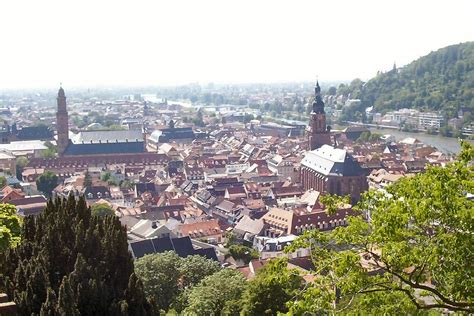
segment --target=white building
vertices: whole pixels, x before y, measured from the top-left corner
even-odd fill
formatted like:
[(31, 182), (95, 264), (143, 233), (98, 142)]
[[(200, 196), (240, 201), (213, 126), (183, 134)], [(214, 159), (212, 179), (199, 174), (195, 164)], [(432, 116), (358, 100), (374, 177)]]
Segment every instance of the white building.
[(38, 157), (42, 157), (42, 153), (49, 149), (44, 143), (46, 142), (39, 140), (29, 140), (27, 141), (13, 141), (8, 144), (0, 144), (0, 151), (6, 151), (17, 157), (21, 156)]
[(293, 179), (294, 177), (294, 167), (292, 162), (290, 161), (284, 160), (284, 158), (280, 155), (275, 155), (275, 156), (268, 160), (267, 161), (267, 165), (270, 170), (280, 176), (284, 179), (290, 178)]
[(418, 117), (418, 128), (421, 129), (438, 129), (445, 125), (446, 120), (445, 120), (444, 116), (439, 113), (433, 112), (419, 112)]

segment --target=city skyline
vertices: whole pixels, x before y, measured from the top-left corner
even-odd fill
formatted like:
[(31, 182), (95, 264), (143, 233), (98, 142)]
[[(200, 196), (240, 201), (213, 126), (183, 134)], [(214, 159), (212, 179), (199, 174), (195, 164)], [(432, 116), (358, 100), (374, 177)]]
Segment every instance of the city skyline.
[(194, 82), (236, 83), (312, 81), (318, 76), (321, 81), (347, 81), (355, 78), (370, 79), (379, 71), (388, 71), (395, 64), (401, 66), (442, 47), (474, 39), (474, 26), (469, 14), (474, 8), (470, 1), (459, 1), (448, 7), (441, 1), (421, 1), (414, 3), (403, 1), (379, 3), (368, 1), (354, 3), (346, 1), (302, 1), (294, 4), (278, 1), (245, 2), (177, 1), (170, 3), (154, 3), (142, 1), (132, 3), (102, 1), (98, 3), (90, 1), (71, 3), (22, 1), (2, 3), (0, 9), (7, 13), (0, 23), (0, 27), (4, 30), (4, 48), (0, 53), (0, 89), (57, 87), (61, 81), (67, 87), (173, 85)]

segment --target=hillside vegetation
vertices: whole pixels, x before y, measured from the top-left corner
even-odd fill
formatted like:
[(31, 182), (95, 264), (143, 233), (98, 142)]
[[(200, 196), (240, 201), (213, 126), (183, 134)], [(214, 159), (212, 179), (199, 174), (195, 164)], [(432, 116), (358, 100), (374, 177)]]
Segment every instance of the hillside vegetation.
[(365, 83), (357, 78), (348, 85), (341, 85), (337, 91), (337, 95), (346, 95), (353, 99), (361, 99), (362, 103), (356, 108), (351, 109), (347, 115), (351, 116), (356, 112), (362, 112), (366, 107), (374, 105), (377, 112), (383, 112), (403, 108), (414, 108), (427, 111), (444, 111), (448, 118), (456, 117), (459, 109), (474, 111), (474, 42), (467, 42), (442, 48), (418, 59), (401, 68), (394, 68), (387, 72), (379, 72), (377, 76)]

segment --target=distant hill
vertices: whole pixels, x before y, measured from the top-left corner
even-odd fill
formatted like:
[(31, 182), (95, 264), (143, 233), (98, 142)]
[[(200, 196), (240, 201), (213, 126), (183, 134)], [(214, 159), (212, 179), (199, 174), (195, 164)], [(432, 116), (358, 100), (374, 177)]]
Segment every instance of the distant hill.
[(389, 110), (404, 108), (414, 108), (424, 110), (444, 111), (449, 118), (456, 117), (458, 110), (462, 107), (474, 111), (474, 42), (467, 42), (442, 48), (418, 59), (403, 67), (399, 68), (394, 67), (391, 71), (376, 74), (377, 76), (365, 83), (358, 79), (354, 80), (348, 85), (341, 85), (337, 90), (338, 95), (348, 95), (352, 98), (362, 99), (362, 104), (348, 112), (348, 117), (353, 115), (349, 112), (361, 111), (368, 106), (374, 105), (377, 112), (385, 112)]

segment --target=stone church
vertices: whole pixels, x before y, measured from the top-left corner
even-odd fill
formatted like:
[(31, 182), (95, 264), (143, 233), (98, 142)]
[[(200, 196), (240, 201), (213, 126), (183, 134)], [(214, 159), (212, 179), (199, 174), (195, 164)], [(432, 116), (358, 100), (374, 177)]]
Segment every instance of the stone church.
[(326, 123), (326, 116), (319, 83), (317, 83), (315, 89), (315, 98), (310, 119), (310, 129), (308, 137), (308, 146), (309, 150), (301, 162), (300, 177), (304, 190), (313, 189), (322, 193), (328, 193), (342, 196), (349, 195), (352, 202), (357, 202), (360, 198), (361, 193), (368, 189), (367, 180), (364, 171), (359, 164), (346, 150), (336, 148), (331, 145), (331, 139), (330, 128)]
[(145, 143), (143, 133), (139, 130), (101, 130), (81, 131), (74, 135), (70, 135), (68, 125), (68, 114), (64, 89), (61, 87), (58, 92), (57, 103), (57, 112), (56, 116), (57, 124), (57, 142), (58, 152), (60, 156), (79, 156), (102, 155), (116, 155), (137, 154), (145, 152)]

